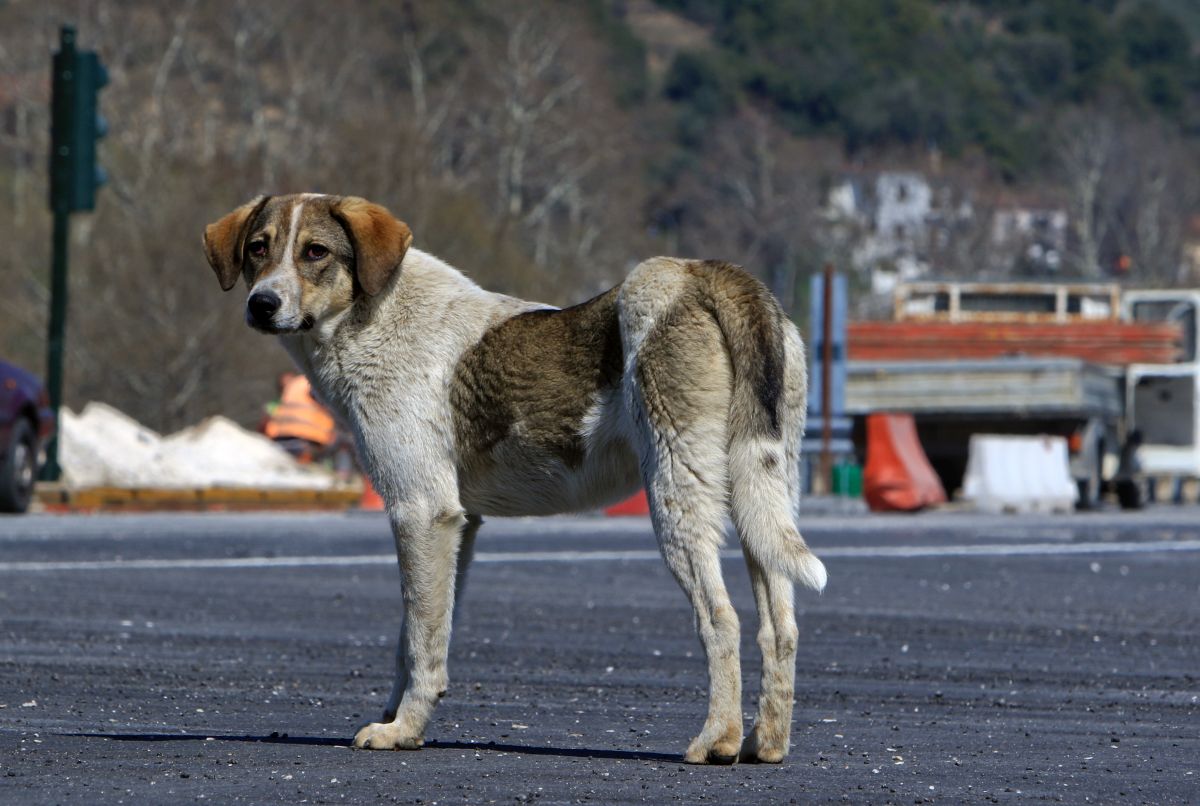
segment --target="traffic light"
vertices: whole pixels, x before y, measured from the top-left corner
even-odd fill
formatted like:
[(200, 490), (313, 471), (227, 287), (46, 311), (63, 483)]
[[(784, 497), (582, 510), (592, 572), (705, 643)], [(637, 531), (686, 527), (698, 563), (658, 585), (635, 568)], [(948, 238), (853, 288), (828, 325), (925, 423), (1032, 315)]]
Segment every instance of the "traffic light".
[(61, 48), (53, 57), (50, 187), (50, 203), (52, 210), (65, 212), (94, 210), (95, 189), (106, 183), (106, 176), (102, 168), (96, 164), (96, 141), (107, 134), (107, 123), (99, 113), (98, 92), (108, 83), (107, 71), (95, 52), (75, 50), (75, 29), (65, 25), (61, 30)]
[[(108, 83), (108, 74), (95, 52), (76, 51), (74, 27), (62, 26), (60, 50), (52, 58), (52, 95), (50, 173), (50, 205), (53, 220), (50, 310), (47, 343), (47, 388), (57, 420), (61, 408), (63, 367), (67, 305), (70, 213), (94, 209), (95, 190), (107, 181), (104, 172), (96, 163), (96, 141), (107, 133), (107, 124), (99, 113), (97, 93)], [(47, 446), (47, 462), (42, 471), (42, 479), (54, 481), (60, 477), (57, 434), (52, 436)]]

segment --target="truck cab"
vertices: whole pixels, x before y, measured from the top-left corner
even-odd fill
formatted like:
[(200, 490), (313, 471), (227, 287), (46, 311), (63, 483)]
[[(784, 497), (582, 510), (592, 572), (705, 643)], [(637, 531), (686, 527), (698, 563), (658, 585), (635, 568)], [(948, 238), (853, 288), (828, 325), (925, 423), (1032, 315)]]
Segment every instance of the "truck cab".
[[(1197, 322), (1200, 311), (1200, 290), (1143, 290), (1125, 292), (1122, 301), (1122, 316), (1126, 321), (1145, 323), (1157, 322), (1175, 324), (1183, 334), (1177, 362), (1156, 364), (1136, 363), (1128, 366), (1126, 384), (1126, 425), (1129, 435), (1136, 435), (1134, 454), (1137, 472), (1148, 478), (1161, 479), (1163, 488), (1200, 479), (1200, 408), (1196, 405), (1200, 392), (1200, 352), (1197, 348)], [(1178, 490), (1158, 490), (1158, 497), (1179, 495)]]

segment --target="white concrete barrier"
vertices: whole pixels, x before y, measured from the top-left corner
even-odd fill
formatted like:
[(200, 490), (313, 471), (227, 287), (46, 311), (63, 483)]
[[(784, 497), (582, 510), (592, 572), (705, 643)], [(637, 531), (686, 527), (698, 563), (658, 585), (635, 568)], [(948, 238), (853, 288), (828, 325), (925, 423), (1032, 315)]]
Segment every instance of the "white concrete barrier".
[(971, 437), (969, 459), (963, 486), (963, 496), (983, 512), (1050, 512), (1071, 511), (1078, 497), (1078, 488), (1070, 473), (1068, 449), (1065, 438), (1054, 436), (1017, 436), (976, 434)]

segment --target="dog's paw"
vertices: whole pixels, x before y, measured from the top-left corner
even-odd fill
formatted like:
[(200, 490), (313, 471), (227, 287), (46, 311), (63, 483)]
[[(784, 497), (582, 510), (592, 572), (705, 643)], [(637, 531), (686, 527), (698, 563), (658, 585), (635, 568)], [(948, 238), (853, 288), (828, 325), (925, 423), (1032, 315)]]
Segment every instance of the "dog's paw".
[(746, 763), (781, 763), (788, 753), (788, 745), (787, 738), (775, 736), (767, 738), (757, 725), (743, 743), (739, 755), (739, 761)]
[(421, 735), (414, 735), (404, 730), (402, 726), (392, 723), (370, 723), (359, 730), (353, 741), (353, 747), (361, 749), (390, 750), (416, 750), (421, 748), (425, 742)]
[(729, 765), (737, 762), (741, 739), (740, 734), (736, 736), (726, 736), (713, 740), (702, 733), (691, 742), (684, 756), (684, 762), (692, 764), (704, 764)]

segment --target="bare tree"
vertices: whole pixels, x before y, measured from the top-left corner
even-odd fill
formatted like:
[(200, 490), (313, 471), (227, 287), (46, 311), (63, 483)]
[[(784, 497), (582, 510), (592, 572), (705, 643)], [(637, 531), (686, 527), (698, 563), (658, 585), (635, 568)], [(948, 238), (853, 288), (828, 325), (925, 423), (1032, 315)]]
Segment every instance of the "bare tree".
[[(555, 298), (615, 281), (637, 249), (639, 204), (620, 178), (630, 175), (621, 138), (626, 126), (604, 83), (601, 48), (587, 31), (584, 12), (548, 2), (469, 11), (459, 4), (358, 4), (353, 13), (328, 16), (316, 0), (283, 3), (105, 0), (79, 7), (64, 0), (0, 5), (0, 29), (24, 34), (0, 40), (0, 216), (16, 226), (0, 262), (0, 337), (6, 354), (35, 369), (42, 364), (49, 261), (45, 161), (48, 120), (47, 62), (62, 9), (75, 11), (81, 43), (100, 52), (111, 74), (101, 102), (113, 128), (100, 151), (111, 178), (94, 214), (76, 217), (72, 242), (66, 391), (69, 405), (102, 398), (158, 429), (172, 429), (219, 410), (252, 423), (286, 360), (269, 338), (252, 352), (233, 345), (255, 337), (242, 330), (237, 296), (217, 293), (195, 239), (205, 224), (254, 193), (309, 190), (370, 195), (412, 223), (418, 243), (504, 290)], [(314, 48), (310, 22), (322, 18), (321, 45)]]
[(1189, 216), (1200, 207), (1199, 175), (1178, 135), (1158, 123), (1137, 122), (1124, 130), (1122, 158), (1115, 173), (1111, 191), (1115, 198), (1114, 240), (1117, 250), (1131, 259), (1130, 282), (1151, 285), (1175, 285), (1186, 281), (1183, 256), (1185, 226)]
[(1068, 262), (1082, 277), (1097, 277), (1101, 271), (1101, 247), (1109, 236), (1112, 219), (1111, 177), (1120, 152), (1117, 124), (1109, 113), (1094, 108), (1069, 111), (1059, 123), (1056, 135), (1055, 151), (1067, 195), (1074, 248), (1068, 257)]
[(472, 49), (476, 56), (474, 68), (490, 90), (472, 98), (472, 134), (491, 161), (491, 188), (499, 217), (498, 238), (514, 229), (528, 246), (535, 266), (589, 276), (597, 286), (616, 280), (621, 261), (598, 273), (596, 262), (619, 252), (602, 238), (614, 206), (605, 193), (615, 191), (613, 177), (620, 171), (624, 142), (618, 126), (622, 117), (612, 101), (612, 92), (596, 92), (605, 81), (603, 68), (577, 17), (558, 13), (548, 4), (526, 4), (496, 10), (497, 35), (477, 34)]
[(1184, 225), (1189, 215), (1200, 206), (1200, 196), (1196, 189), (1197, 172), (1178, 133), (1160, 122), (1136, 120), (1124, 111), (1103, 105), (1066, 114), (1060, 124), (1056, 151), (1069, 202), (1074, 245), (1073, 263), (1084, 276), (1098, 276), (1106, 266), (1115, 268), (1118, 256), (1130, 259), (1131, 269), (1125, 280), (1141, 284), (1168, 284), (1181, 282)]
[(817, 212), (819, 205), (818, 164), (798, 144), (775, 129), (766, 117), (750, 109), (715, 123), (702, 164), (680, 181), (675, 201), (684, 209), (680, 249), (690, 254), (721, 257), (743, 265), (763, 278), (789, 311), (794, 307), (798, 270), (818, 266)]
[[(100, 151), (110, 177), (93, 214), (74, 217), (66, 391), (69, 405), (101, 399), (164, 431), (220, 411), (252, 424), (287, 360), (271, 340), (244, 332), (239, 294), (220, 295), (196, 243), (203, 226), (253, 194), (310, 190), (371, 196), (411, 224), (418, 246), (442, 256), (493, 289), (562, 303), (577, 301), (617, 283), (636, 260), (661, 251), (727, 259), (756, 271), (793, 310), (800, 276), (828, 260), (846, 268), (860, 232), (831, 226), (819, 217), (821, 177), (845, 163), (836, 143), (798, 139), (746, 104), (713, 120), (686, 164), (669, 136), (675, 110), (660, 102), (629, 110), (617, 103), (609, 60), (613, 54), (593, 23), (597, 6), (534, 0), (518, 3), (354, 3), (335, 16), (318, 0), (263, 4), (249, 0), (91, 0), (14, 0), (0, 4), (0, 216), (8, 248), (0, 254), (0, 351), (33, 369), (42, 367), (49, 278), (49, 216), (46, 210), (49, 109), (48, 63), (61, 18), (75, 19), (81, 44), (99, 51), (112, 76), (101, 101), (112, 128)], [(1075, 262), (1093, 272), (1111, 250), (1130, 254), (1142, 276), (1170, 281), (1178, 265), (1182, 221), (1197, 208), (1192, 152), (1168, 131), (1134, 127), (1108, 107), (1062, 123), (1061, 174), (1077, 224)], [(930, 256), (967, 272), (983, 259), (982, 210), (969, 228), (951, 228), (929, 247)], [(682, 166), (651, 175), (649, 164)]]

